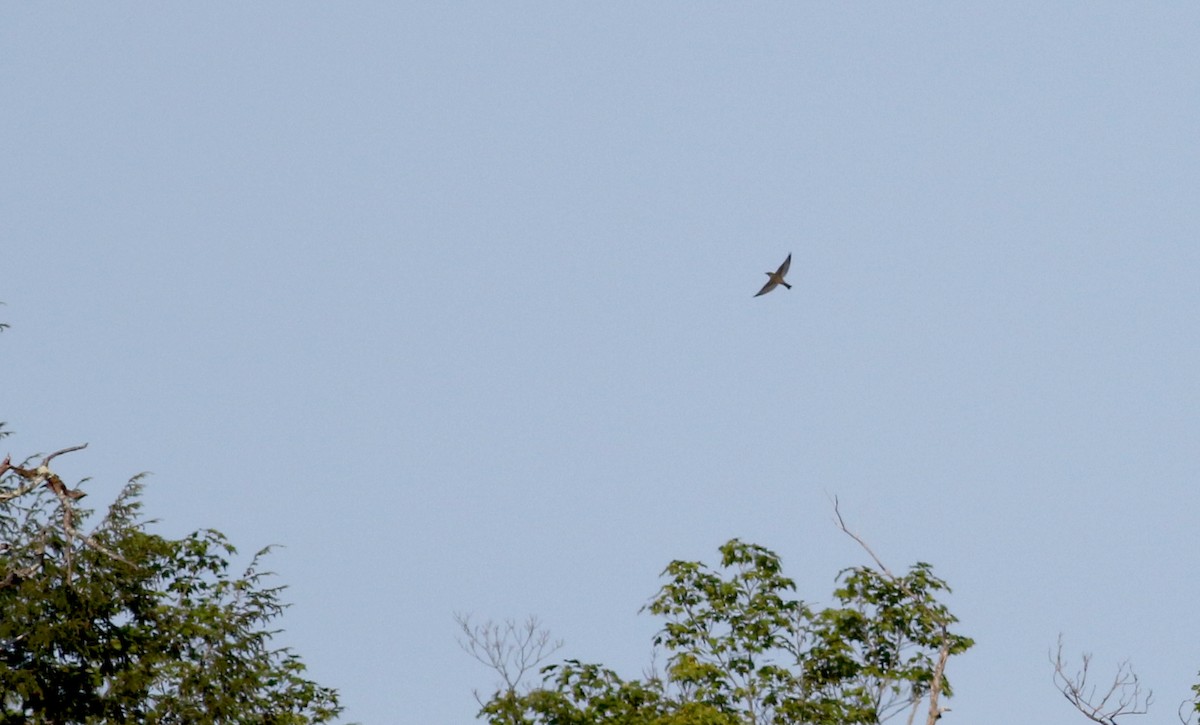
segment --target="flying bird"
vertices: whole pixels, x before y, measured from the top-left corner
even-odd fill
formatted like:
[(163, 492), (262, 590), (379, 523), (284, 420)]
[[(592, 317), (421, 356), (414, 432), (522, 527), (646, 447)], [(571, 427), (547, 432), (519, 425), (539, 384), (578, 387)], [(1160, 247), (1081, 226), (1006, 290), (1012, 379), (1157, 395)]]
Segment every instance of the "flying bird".
[(783, 280), (789, 269), (791, 260), (790, 252), (788, 256), (780, 266), (776, 272), (766, 272), (769, 278), (767, 282), (755, 296), (760, 296), (771, 291), (777, 286), (781, 284), (787, 289), (791, 289), (792, 286)]

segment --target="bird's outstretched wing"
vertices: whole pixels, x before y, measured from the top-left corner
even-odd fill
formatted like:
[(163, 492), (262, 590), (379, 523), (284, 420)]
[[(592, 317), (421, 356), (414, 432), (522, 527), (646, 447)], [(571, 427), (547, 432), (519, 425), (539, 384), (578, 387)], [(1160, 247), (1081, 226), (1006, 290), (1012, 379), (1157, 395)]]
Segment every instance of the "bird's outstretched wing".
[(776, 287), (779, 283), (773, 278), (769, 278), (766, 283), (759, 292), (754, 295), (754, 297), (760, 296), (767, 293)]
[(785, 260), (778, 269), (777, 274), (782, 279), (789, 272), (792, 256), (789, 252), (789, 254)]

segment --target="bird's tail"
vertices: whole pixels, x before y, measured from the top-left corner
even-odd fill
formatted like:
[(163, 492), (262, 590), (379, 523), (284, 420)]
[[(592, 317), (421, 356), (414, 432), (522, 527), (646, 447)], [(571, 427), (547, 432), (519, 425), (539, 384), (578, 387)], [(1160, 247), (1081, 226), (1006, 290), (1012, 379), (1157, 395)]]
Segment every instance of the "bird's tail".
[(786, 288), (790, 290), (793, 287), (790, 284), (781, 280), (780, 284), (781, 284)]

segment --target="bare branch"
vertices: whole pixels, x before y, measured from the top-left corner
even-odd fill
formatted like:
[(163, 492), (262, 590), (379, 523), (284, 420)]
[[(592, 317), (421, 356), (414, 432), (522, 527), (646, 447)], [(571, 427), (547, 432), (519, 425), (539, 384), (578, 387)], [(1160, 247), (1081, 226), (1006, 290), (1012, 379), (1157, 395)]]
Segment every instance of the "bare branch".
[[(74, 502), (87, 495), (81, 490), (68, 488), (61, 478), (50, 469), (49, 464), (57, 456), (85, 449), (88, 443), (63, 448), (45, 456), (39, 466), (33, 470), (11, 465), (11, 458), (7, 456), (0, 466), (0, 474), (11, 471), (24, 480), (23, 484), (11, 491), (0, 493), (0, 503), (26, 494), (43, 484), (52, 491), (58, 499), (62, 512), (62, 523), (66, 541), (64, 553), (68, 583), (73, 575), (73, 540), (77, 538), (87, 546), (110, 557), (127, 564), (131, 563), (120, 555), (103, 546), (91, 536), (80, 532), (75, 527), (75, 515)], [(3, 585), (11, 585), (14, 576), (25, 576), (24, 570), (15, 570), (4, 580)]]
[(1081, 666), (1072, 674), (1068, 673), (1067, 665), (1063, 658), (1063, 637), (1058, 637), (1057, 650), (1051, 660), (1054, 667), (1053, 681), (1056, 687), (1074, 707), (1091, 720), (1102, 725), (1116, 725), (1118, 717), (1146, 714), (1153, 700), (1153, 690), (1147, 690), (1143, 693), (1141, 684), (1128, 660), (1120, 661), (1109, 688), (1098, 695), (1096, 686), (1087, 684), (1092, 654), (1087, 653), (1081, 654)]
[(921, 698), (914, 698), (911, 704), (911, 708), (909, 716), (907, 721), (907, 725), (913, 725), (915, 719), (916, 713), (919, 707), (921, 702)]
[(840, 529), (854, 540), (868, 553), (882, 572), (891, 580), (897, 581), (897, 579), (867, 544), (864, 540), (849, 529), (845, 523), (839, 509), (839, 502), (836, 496), (830, 497), (833, 505), (836, 518)]
[(36, 469), (27, 469), (11, 465), (11, 458), (7, 456), (0, 466), (0, 475), (11, 470), (27, 482), (13, 491), (0, 494), (0, 503), (27, 493), (43, 483), (62, 499), (63, 493), (74, 501), (87, 495), (78, 489), (69, 489), (58, 476), (49, 469), (49, 462), (59, 455), (84, 449), (88, 444), (83, 444), (64, 448), (46, 456)]
[(1179, 706), (1177, 712), (1177, 716), (1182, 725), (1193, 725), (1197, 712), (1200, 712), (1200, 699), (1185, 699)]
[(563, 646), (562, 640), (553, 640), (548, 629), (542, 627), (536, 617), (531, 615), (521, 624), (510, 618), (499, 624), (491, 620), (475, 626), (470, 621), (470, 615), (455, 614), (455, 619), (463, 635), (458, 641), (461, 648), (475, 659), (495, 671), (501, 678), (503, 688), (509, 692), (515, 692), (523, 677)]
[(78, 445), (64, 448), (50, 454), (44, 458), (41, 465), (46, 467), (52, 459), (63, 454), (84, 449), (89, 445), (85, 443)]

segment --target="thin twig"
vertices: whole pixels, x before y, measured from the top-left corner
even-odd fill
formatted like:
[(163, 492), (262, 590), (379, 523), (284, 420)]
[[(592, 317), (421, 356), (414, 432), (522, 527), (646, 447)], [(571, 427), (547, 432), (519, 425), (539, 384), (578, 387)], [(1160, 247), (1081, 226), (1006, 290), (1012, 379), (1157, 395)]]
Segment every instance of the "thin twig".
[[(512, 619), (506, 619), (502, 625), (491, 620), (480, 625), (472, 625), (469, 615), (456, 613), (455, 617), (463, 636), (459, 641), (460, 647), (471, 656), (494, 671), (501, 677), (503, 688), (510, 693), (515, 693), (525, 675), (563, 646), (562, 640), (552, 640), (549, 630), (541, 627), (536, 616), (530, 616), (521, 625)], [(476, 692), (476, 699), (483, 705), (481, 697)]]
[(867, 544), (864, 540), (849, 529), (845, 523), (839, 509), (839, 502), (837, 496), (831, 496), (831, 501), (833, 504), (837, 522), (841, 530), (857, 542), (871, 557), (880, 569), (889, 579), (896, 580), (896, 578)]
[(1066, 665), (1063, 659), (1063, 639), (1061, 634), (1058, 639), (1057, 651), (1051, 659), (1054, 669), (1053, 679), (1056, 687), (1077, 710), (1093, 721), (1102, 725), (1116, 725), (1117, 717), (1146, 714), (1153, 700), (1153, 690), (1147, 690), (1143, 696), (1140, 681), (1127, 659), (1118, 664), (1117, 671), (1108, 689), (1097, 699), (1097, 689), (1095, 685), (1089, 687), (1087, 683), (1092, 656), (1089, 652), (1081, 655), (1081, 667), (1074, 675), (1067, 674)]
[(44, 458), (41, 465), (46, 467), (52, 459), (63, 454), (84, 449), (87, 447), (88, 443), (87, 443), (65, 448), (50, 454)]

